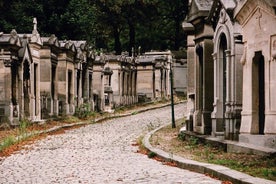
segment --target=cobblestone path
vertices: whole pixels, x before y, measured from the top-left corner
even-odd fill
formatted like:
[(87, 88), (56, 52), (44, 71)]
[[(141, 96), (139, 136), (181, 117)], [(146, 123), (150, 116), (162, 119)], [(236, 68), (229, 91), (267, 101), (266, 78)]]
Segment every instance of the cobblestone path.
[[(204, 183), (208, 183), (212, 184), (221, 182), (200, 174), (177, 168), (164, 165), (160, 162), (150, 159), (145, 155), (137, 153), (138, 147), (132, 145), (138, 138), (154, 128), (169, 122), (171, 118), (169, 106), (164, 108), (158, 109), (127, 117), (110, 120), (102, 123), (94, 124), (68, 131), (64, 134), (50, 136), (31, 145), (31, 149), (21, 151), (6, 158), (0, 164), (0, 183), (46, 184), (63, 183), (61, 184), (92, 183), (103, 184), (105, 183), (116, 184), (157, 183), (174, 183), (178, 184), (183, 183)], [(175, 106), (176, 119), (184, 116), (185, 104), (180, 104)]]

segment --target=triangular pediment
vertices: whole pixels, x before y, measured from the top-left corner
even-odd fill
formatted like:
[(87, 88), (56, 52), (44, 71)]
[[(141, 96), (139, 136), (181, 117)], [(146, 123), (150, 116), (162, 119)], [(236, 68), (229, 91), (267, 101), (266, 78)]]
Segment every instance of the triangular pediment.
[(189, 13), (188, 16), (188, 22), (191, 22), (198, 18), (207, 17), (214, 1), (212, 0), (192, 0)]
[(256, 9), (260, 8), (273, 16), (275, 16), (275, 13), (274, 6), (276, 6), (276, 2), (275, 5), (269, 0), (247, 0), (242, 3), (238, 5), (238, 7), (235, 13), (235, 17), (237, 20), (241, 25), (245, 25), (249, 20), (252, 16), (256, 10)]
[(22, 61), (29, 61), (27, 62), (32, 63), (32, 58), (30, 49), (28, 43), (26, 41), (22, 41), (24, 42), (23, 45), (23, 46), (19, 51), (20, 54), (19, 54)]
[(43, 44), (42, 40), (39, 34), (33, 34), (32, 33), (31, 38), (30, 42), (32, 43), (35, 43), (40, 45), (44, 45)]
[(55, 35), (51, 35), (49, 38), (48, 43), (57, 47), (60, 47), (60, 44), (57, 37)]

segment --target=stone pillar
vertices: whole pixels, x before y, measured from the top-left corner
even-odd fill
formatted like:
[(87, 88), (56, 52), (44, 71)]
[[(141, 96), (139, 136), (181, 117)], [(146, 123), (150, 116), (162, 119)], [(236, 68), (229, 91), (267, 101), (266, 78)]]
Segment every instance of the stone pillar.
[(34, 84), (35, 81), (33, 80), (35, 79), (34, 72), (34, 64), (33, 62), (30, 66), (30, 83), (31, 87), (30, 94), (30, 117), (33, 121), (35, 119), (36, 109), (36, 103), (34, 93), (35, 89)]
[(80, 75), (79, 79), (79, 83), (78, 96), (79, 96), (78, 99), (79, 101), (78, 102), (79, 106), (83, 104), (82, 88), (83, 90), (84, 86), (82, 86), (82, 70), (79, 70), (79, 75)]
[(78, 85), (77, 85), (79, 81), (78, 80), (78, 70), (79, 69), (75, 68), (75, 77), (74, 75), (75, 79), (75, 82), (76, 84), (74, 88), (74, 94), (75, 92), (74, 100), (77, 107), (79, 104), (79, 98), (78, 94), (79, 88), (78, 90)]
[[(224, 113), (225, 119), (224, 123), (225, 125), (224, 138), (226, 139), (230, 139), (230, 133), (233, 133), (233, 124), (232, 117), (231, 100), (231, 92), (234, 87), (235, 86), (231, 86), (231, 82), (230, 79), (232, 79), (231, 70), (232, 69), (231, 65), (233, 64), (231, 61), (231, 50), (225, 50), (226, 58), (226, 92), (225, 111), (225, 115)], [(224, 70), (223, 72), (225, 72)]]
[(275, 122), (276, 116), (276, 73), (275, 75), (276, 68), (276, 64), (275, 60), (273, 61), (264, 62), (266, 63), (266, 68), (265, 73), (266, 71), (266, 76), (268, 79), (266, 83), (265, 84), (266, 93), (265, 94), (265, 121), (264, 134), (269, 135), (274, 135), (275, 137), (276, 131), (276, 120)]
[(59, 114), (58, 101), (58, 70), (56, 65), (55, 68), (55, 80), (53, 82), (54, 84), (53, 85), (55, 86), (54, 95), (52, 98), (53, 98), (53, 115), (57, 115)]
[(222, 70), (223, 66), (223, 61), (218, 58), (219, 56), (219, 54), (217, 53), (213, 53), (214, 69), (214, 96), (213, 111), (211, 115), (212, 121), (212, 136), (219, 137), (223, 139), (224, 139), (224, 122), (223, 115), (224, 117), (223, 110), (222, 93), (220, 85), (221, 81), (222, 79), (223, 81), (223, 76), (221, 75), (220, 70)]
[(214, 71), (213, 59), (212, 55), (213, 51), (213, 43), (211, 39), (205, 39), (204, 42), (204, 52), (203, 67), (203, 71), (202, 78), (203, 76), (202, 99), (202, 122), (203, 134), (211, 134), (211, 113), (213, 109), (213, 99), (214, 95), (213, 91), (214, 87), (214, 80), (212, 80)]
[(202, 128), (202, 103), (203, 103), (202, 99), (203, 81), (202, 82), (203, 74), (203, 48), (202, 43), (197, 43), (196, 45), (195, 52), (196, 50), (195, 67), (195, 106), (194, 119), (194, 123), (193, 128), (194, 126), (194, 131), (198, 133), (203, 133)]
[(195, 89), (194, 87), (195, 83), (194, 79), (195, 73), (195, 51), (194, 36), (192, 35), (188, 35), (187, 38), (187, 73), (189, 77), (187, 79), (187, 105), (186, 124), (186, 129), (189, 131), (193, 131), (193, 116), (195, 107), (195, 100), (194, 102), (195, 96)]
[(211, 134), (211, 113), (213, 109), (213, 71), (213, 61), (212, 57), (213, 47), (213, 41), (209, 39), (205, 39), (197, 44), (196, 49), (197, 56), (195, 66), (196, 67), (195, 72), (195, 89), (196, 87), (195, 94), (195, 102), (194, 125), (194, 131), (201, 134)]
[(84, 73), (84, 78), (81, 80), (84, 80), (83, 85), (84, 83), (83, 90), (83, 97), (84, 103), (89, 103), (90, 99), (89, 98), (90, 94), (89, 96), (89, 73), (87, 69), (83, 71)]

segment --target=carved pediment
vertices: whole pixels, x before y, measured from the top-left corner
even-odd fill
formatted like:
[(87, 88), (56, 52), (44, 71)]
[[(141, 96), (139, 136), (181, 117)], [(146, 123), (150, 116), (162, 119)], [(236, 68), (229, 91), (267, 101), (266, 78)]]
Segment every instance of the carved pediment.
[(61, 48), (62, 47), (66, 49), (71, 51), (72, 52), (76, 52), (77, 50), (74, 43), (70, 40), (68, 41), (64, 40), (66, 41), (60, 41)]
[[(273, 15), (275, 14), (273, 7), (269, 4), (267, 0), (246, 0), (246, 1), (239, 5), (239, 8), (235, 14), (235, 17), (239, 23), (239, 24), (244, 25), (245, 25), (255, 11), (258, 7), (268, 12)], [(261, 18), (261, 14), (259, 17)]]
[(11, 35), (9, 40), (10, 44), (14, 45), (21, 46), (21, 43), (18, 35), (17, 34), (16, 30), (13, 29), (10, 34)]
[(49, 39), (48, 42), (49, 44), (54, 45), (57, 47), (60, 47), (60, 44), (57, 38), (54, 34), (52, 34)]
[(213, 2), (213, 0), (193, 0), (191, 3), (191, 4), (188, 16), (188, 22), (191, 22), (199, 18), (203, 17), (207, 17), (212, 6)]
[(19, 51), (19, 56), (22, 62), (23, 61), (29, 61), (27, 62), (32, 63), (32, 57), (30, 49), (27, 43), (27, 42), (22, 45), (24, 45)]

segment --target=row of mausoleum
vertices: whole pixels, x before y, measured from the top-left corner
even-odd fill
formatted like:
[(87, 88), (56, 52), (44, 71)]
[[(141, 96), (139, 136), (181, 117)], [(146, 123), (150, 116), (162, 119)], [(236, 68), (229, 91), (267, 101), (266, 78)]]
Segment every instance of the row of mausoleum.
[(16, 126), (23, 119), (27, 119), (33, 121), (39, 121), (53, 117), (67, 115), (73, 115), (78, 111), (84, 109), (90, 111), (107, 111), (112, 112), (115, 107), (165, 98), (167, 100), (170, 96), (170, 90), (169, 73), (173, 60), (173, 55), (170, 51), (162, 52), (149, 52), (144, 54), (124, 53), (117, 55), (94, 51), (86, 41), (80, 41), (60, 40), (54, 35), (47, 37), (41, 37), (37, 29), (37, 23), (35, 18), (32, 34), (19, 34), (13, 29), (10, 34), (0, 33), (0, 123), (6, 122)]
[(276, 96), (276, 77), (275, 73), (276, 65), (276, 2), (269, 0), (192, 0), (187, 18), (183, 24), (184, 31), (188, 34), (187, 54), (188, 78), (187, 87), (188, 103), (187, 126), (188, 130), (201, 134), (208, 134), (218, 138), (230, 140), (238, 140), (241, 142), (250, 143), (261, 146), (276, 148)]

